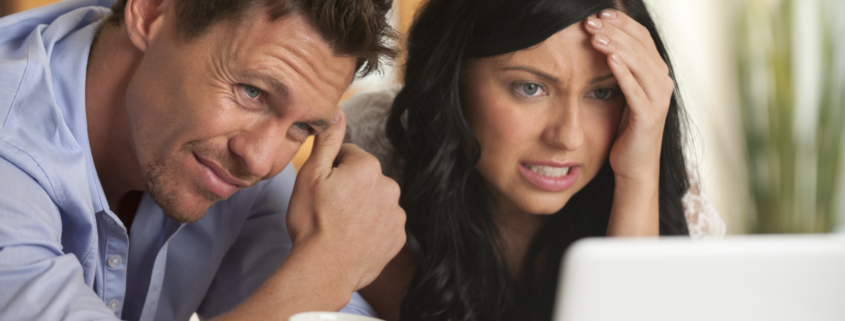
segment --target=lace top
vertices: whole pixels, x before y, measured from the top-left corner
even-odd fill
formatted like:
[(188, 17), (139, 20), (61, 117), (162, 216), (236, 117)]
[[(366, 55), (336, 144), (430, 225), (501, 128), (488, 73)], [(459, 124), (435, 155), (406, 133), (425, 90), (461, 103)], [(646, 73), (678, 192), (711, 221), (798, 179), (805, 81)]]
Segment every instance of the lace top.
[[(395, 179), (399, 177), (399, 171), (391, 156), (392, 148), (385, 134), (385, 127), (388, 114), (394, 98), (401, 88), (401, 85), (395, 85), (379, 90), (357, 94), (342, 104), (341, 108), (346, 112), (347, 126), (345, 141), (355, 144), (373, 155), (381, 162), (383, 171), (385, 175)], [(691, 238), (697, 240), (721, 239), (724, 235), (726, 230), (724, 222), (712, 205), (707, 195), (703, 190), (697, 172), (696, 166), (688, 164), (687, 173), (690, 187), (682, 200)]]

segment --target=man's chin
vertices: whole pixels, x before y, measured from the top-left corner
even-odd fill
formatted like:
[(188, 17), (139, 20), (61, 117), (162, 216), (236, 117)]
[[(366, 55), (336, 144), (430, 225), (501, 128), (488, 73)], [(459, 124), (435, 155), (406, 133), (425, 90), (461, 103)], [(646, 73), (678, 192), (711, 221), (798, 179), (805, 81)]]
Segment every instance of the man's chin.
[(208, 207), (204, 207), (206, 208), (200, 212), (184, 212), (186, 211), (172, 212), (164, 211), (164, 214), (175, 221), (182, 223), (193, 223), (199, 220), (204, 216), (208, 209)]
[(221, 199), (214, 194), (214, 198), (204, 195), (198, 197), (194, 195), (186, 197), (177, 197), (173, 194), (158, 196), (152, 193), (150, 194), (162, 210), (165, 215), (174, 220), (181, 223), (193, 223), (201, 219), (212, 205)]
[(222, 199), (200, 184), (192, 185), (173, 173), (177, 172), (174, 166), (164, 166), (165, 162), (158, 162), (148, 166), (142, 166), (142, 171), (149, 194), (168, 217), (176, 221), (184, 223), (192, 223), (201, 219), (212, 204)]

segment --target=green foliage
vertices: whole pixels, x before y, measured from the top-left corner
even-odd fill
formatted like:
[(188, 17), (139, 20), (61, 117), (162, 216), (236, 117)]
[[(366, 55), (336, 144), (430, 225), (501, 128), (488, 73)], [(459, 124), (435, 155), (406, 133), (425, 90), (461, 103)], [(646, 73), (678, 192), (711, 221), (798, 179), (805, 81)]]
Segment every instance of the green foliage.
[[(751, 220), (752, 232), (766, 233), (827, 232), (834, 228), (837, 184), (842, 165), (842, 142), (845, 113), (842, 81), (834, 71), (833, 36), (828, 25), (819, 16), (820, 29), (824, 31), (821, 51), (823, 55), (819, 106), (812, 108), (795, 102), (796, 80), (793, 74), (793, 14), (793, 0), (770, 1), (749, 0), (744, 3), (737, 30), (737, 57), (741, 103), (749, 179), (757, 213)], [(796, 113), (814, 112), (818, 113), (814, 137), (806, 138), (796, 134), (795, 121)]]

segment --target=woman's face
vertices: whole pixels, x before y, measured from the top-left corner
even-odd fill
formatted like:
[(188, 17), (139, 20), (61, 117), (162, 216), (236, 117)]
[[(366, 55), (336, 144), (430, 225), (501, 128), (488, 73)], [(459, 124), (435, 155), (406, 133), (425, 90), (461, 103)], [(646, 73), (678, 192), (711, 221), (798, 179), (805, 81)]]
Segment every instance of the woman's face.
[(493, 191), (495, 198), (495, 206), (502, 210), (536, 214), (551, 214), (560, 210), (572, 196), (593, 179), (605, 162), (619, 124), (625, 100), (607, 63), (607, 57), (592, 47), (589, 34), (584, 30), (583, 24), (579, 23), (565, 28), (537, 46), (504, 55), (474, 60), (468, 68), (464, 86), (467, 119), (481, 146), (481, 157), (476, 167)]

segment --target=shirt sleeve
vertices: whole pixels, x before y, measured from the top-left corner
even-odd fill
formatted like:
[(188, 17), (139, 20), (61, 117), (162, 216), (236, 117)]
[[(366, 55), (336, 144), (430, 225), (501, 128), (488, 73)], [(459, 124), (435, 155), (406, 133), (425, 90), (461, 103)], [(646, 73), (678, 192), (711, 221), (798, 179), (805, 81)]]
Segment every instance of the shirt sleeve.
[(231, 208), (232, 211), (244, 210), (249, 211), (236, 239), (225, 255), (205, 296), (196, 313), (202, 318), (209, 319), (218, 316), (237, 306), (259, 287), (281, 264), (287, 257), (293, 245), (286, 231), (285, 214), (295, 178), (293, 167), (289, 166), (277, 176), (260, 184), (258, 192), (250, 196), (248, 200), (238, 200), (232, 207), (246, 207), (245, 209)]
[(378, 317), (375, 311), (357, 291), (354, 292), (350, 301), (340, 312), (366, 316), (371, 317)]
[(33, 178), (5, 159), (0, 158), (0, 223), (0, 288), (0, 320), (112, 320), (116, 317), (84, 281), (82, 268), (76, 256), (62, 252), (62, 222), (61, 213), (49, 196)]

